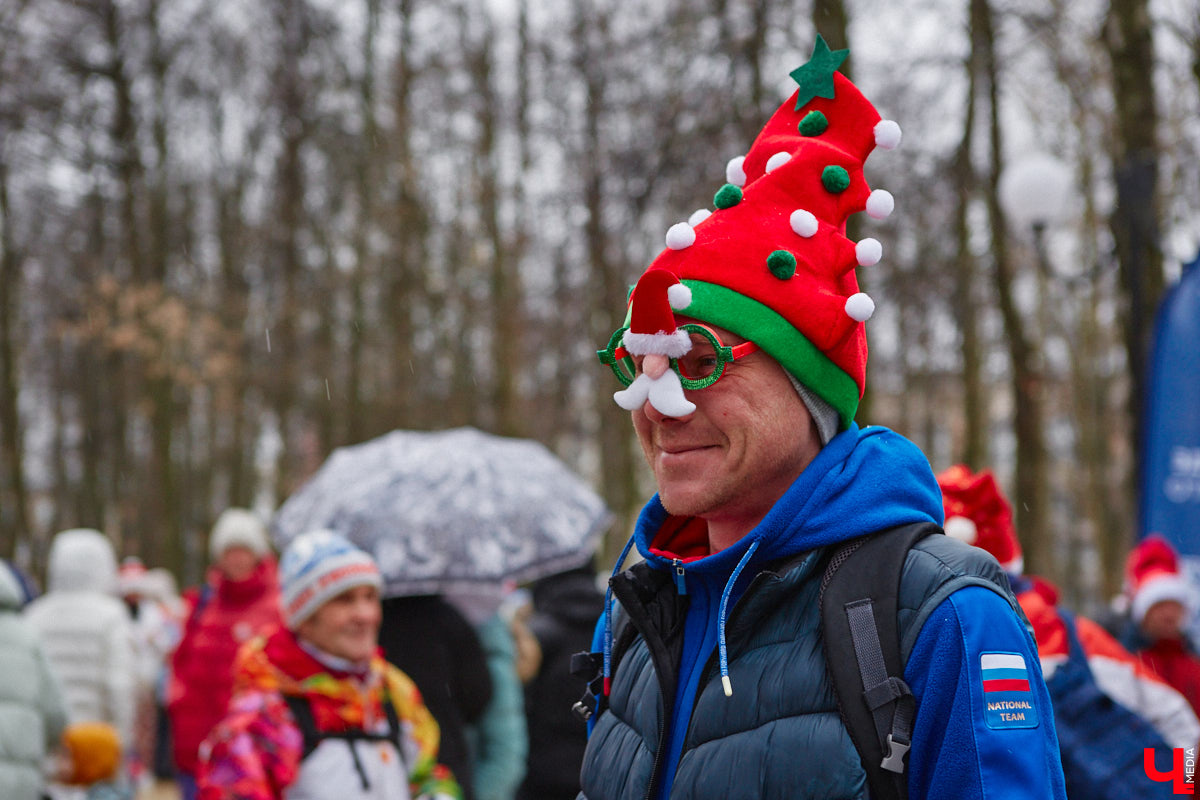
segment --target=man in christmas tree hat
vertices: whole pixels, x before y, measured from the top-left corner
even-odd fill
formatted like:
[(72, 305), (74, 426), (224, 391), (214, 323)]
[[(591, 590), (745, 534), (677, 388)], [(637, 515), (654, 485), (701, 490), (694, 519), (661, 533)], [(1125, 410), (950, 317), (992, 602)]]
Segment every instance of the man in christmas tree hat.
[[(729, 161), (712, 205), (669, 229), (665, 248), (631, 291), (625, 323), (599, 355), (626, 387), (614, 397), (630, 416), (659, 490), (641, 512), (632, 540), (645, 561), (615, 575), (595, 646), (596, 696), (582, 706), (592, 729), (580, 781), (587, 800), (630, 798), (780, 798), (947, 797), (1063, 798), (1063, 781), (1050, 707), (1032, 640), (999, 567), (989, 555), (939, 534), (943, 513), (939, 488), (926, 458), (914, 445), (884, 427), (858, 427), (853, 420), (865, 385), (865, 328), (875, 303), (858, 288), (855, 270), (881, 260), (879, 241), (847, 239), (845, 219), (860, 210), (880, 219), (892, 212), (893, 196), (867, 186), (862, 165), (874, 148), (895, 148), (901, 135), (837, 69), (848, 51), (831, 51), (819, 37), (812, 59), (791, 74), (800, 87), (772, 116), (745, 156)], [(890, 615), (903, 677), (873, 662), (847, 605), (857, 660), (848, 662), (861, 690), (844, 695), (846, 664), (830, 656), (837, 648), (822, 619), (822, 581), (834, 553), (871, 534), (872, 543), (935, 531), (889, 560), (899, 588), (883, 592), (900, 610)], [(854, 704), (863, 706), (870, 732), (848, 719)], [(880, 709), (888, 710), (889, 728), (869, 726)], [(877, 616), (873, 633), (889, 626)]]

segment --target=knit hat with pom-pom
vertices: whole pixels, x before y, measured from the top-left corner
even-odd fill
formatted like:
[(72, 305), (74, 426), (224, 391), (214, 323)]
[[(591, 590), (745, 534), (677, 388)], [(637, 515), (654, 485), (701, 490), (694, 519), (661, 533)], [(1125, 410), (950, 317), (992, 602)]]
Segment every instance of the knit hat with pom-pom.
[(373, 586), (377, 589), (382, 589), (382, 577), (374, 559), (338, 533), (322, 528), (298, 536), (286, 548), (280, 559), (280, 577), (283, 611), (286, 625), (291, 630), (295, 630), (324, 604), (343, 592), (359, 586)]
[(874, 302), (858, 290), (855, 267), (874, 265), (883, 253), (878, 241), (868, 238), (854, 243), (844, 235), (847, 216), (865, 209), (871, 217), (884, 218), (893, 210), (893, 197), (885, 191), (871, 191), (863, 177), (863, 163), (875, 147), (894, 148), (901, 135), (897, 124), (884, 119), (849, 80), (836, 71), (849, 51), (831, 51), (819, 36), (811, 60), (791, 73), (800, 88), (775, 112), (744, 157), (734, 158), (725, 168), (727, 183), (714, 195), (715, 212), (703, 209), (667, 231), (666, 248), (648, 268), (668, 272), (690, 290), (690, 300), (681, 314), (728, 330), (757, 344), (798, 381), (835, 410), (842, 429), (851, 423), (865, 387), (866, 341), (863, 322), (874, 312)]
[(1179, 602), (1190, 612), (1194, 612), (1196, 600), (1193, 588), (1181, 573), (1177, 552), (1161, 534), (1150, 534), (1128, 555), (1125, 573), (1125, 589), (1128, 597), (1131, 616), (1136, 623), (1140, 623), (1152, 606), (1159, 602), (1171, 600)]
[(1006, 572), (1019, 576), (1023, 569), (1022, 550), (1014, 529), (1011, 508), (990, 471), (974, 473), (965, 465), (956, 465), (938, 474), (937, 481), (942, 491), (945, 514), (945, 533), (982, 549), (994, 556)]
[(238, 508), (229, 508), (221, 513), (213, 527), (209, 542), (210, 557), (214, 561), (218, 560), (224, 551), (233, 547), (245, 547), (260, 557), (270, 553), (270, 546), (265, 525), (260, 517), (250, 510)]

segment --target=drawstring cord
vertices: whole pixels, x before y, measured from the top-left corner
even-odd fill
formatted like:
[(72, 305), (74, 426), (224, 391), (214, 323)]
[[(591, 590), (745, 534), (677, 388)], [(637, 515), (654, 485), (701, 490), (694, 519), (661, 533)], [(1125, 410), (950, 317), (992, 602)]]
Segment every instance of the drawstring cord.
[(611, 679), (610, 669), (613, 640), (612, 617), (612, 597), (611, 578), (619, 574), (626, 558), (635, 541), (635, 537), (631, 536), (620, 553), (610, 577), (610, 582), (605, 595), (605, 625), (603, 655), (603, 692), (604, 696), (610, 695)]
[(720, 673), (724, 692), (727, 697), (732, 695), (732, 687), (728, 672), (728, 664), (726, 638), (726, 616), (728, 601), (733, 588), (741, 572), (759, 546), (759, 542), (755, 541), (750, 545), (737, 564), (725, 586), (720, 601), (718, 621), (718, 642)]

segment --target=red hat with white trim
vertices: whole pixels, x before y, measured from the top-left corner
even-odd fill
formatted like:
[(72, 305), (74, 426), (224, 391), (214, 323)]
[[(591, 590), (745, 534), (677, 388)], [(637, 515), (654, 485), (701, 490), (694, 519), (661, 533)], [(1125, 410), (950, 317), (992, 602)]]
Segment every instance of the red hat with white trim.
[(1134, 621), (1140, 623), (1152, 606), (1159, 602), (1172, 600), (1179, 602), (1191, 612), (1195, 610), (1195, 594), (1192, 586), (1181, 574), (1178, 556), (1171, 544), (1160, 534), (1150, 534), (1128, 555), (1125, 573), (1125, 589), (1130, 601), (1130, 611)]
[(946, 534), (985, 550), (998, 560), (1004, 571), (1018, 576), (1023, 571), (1023, 554), (1013, 526), (1011, 507), (1003, 495), (992, 473), (986, 470), (974, 474), (966, 465), (955, 465), (937, 475), (937, 481), (942, 491), (945, 514), (944, 530)]
[[(849, 51), (831, 51), (818, 35), (811, 61), (790, 73), (800, 87), (772, 116), (745, 156), (733, 159), (726, 167), (726, 183), (714, 196), (715, 213), (703, 208), (667, 231), (666, 246), (646, 272), (667, 271), (692, 292), (685, 315), (733, 332), (759, 345), (794, 377), (836, 411), (841, 429), (851, 424), (864, 389), (867, 351), (864, 323), (874, 311), (874, 301), (859, 291), (854, 268), (878, 263), (883, 250), (876, 239), (849, 240), (844, 233), (847, 216), (865, 209), (871, 217), (886, 218), (895, 203), (887, 191), (871, 191), (863, 177), (863, 162), (876, 146), (889, 150), (899, 144), (900, 130), (895, 123), (884, 119), (849, 80), (836, 71)], [(631, 298), (636, 315), (641, 281)]]
[(677, 358), (688, 352), (691, 346), (690, 338), (687, 332), (677, 327), (674, 317), (674, 311), (686, 308), (691, 300), (691, 292), (674, 274), (662, 269), (648, 269), (639, 280), (630, 299), (631, 320), (629, 329), (624, 333), (622, 342), (631, 355), (660, 354)]

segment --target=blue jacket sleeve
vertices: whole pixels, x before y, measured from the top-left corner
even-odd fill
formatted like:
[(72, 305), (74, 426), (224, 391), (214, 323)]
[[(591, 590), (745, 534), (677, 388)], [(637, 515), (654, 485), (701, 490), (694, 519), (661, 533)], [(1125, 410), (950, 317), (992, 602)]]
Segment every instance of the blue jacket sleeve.
[(909, 767), (909, 796), (913, 798), (952, 798), (956, 800), (1065, 799), (1065, 790), (1050, 700), (1041, 672), (1036, 646), (1021, 620), (1004, 599), (989, 589), (973, 586), (958, 590), (943, 601), (926, 621), (907, 662), (904, 676), (918, 702)]

